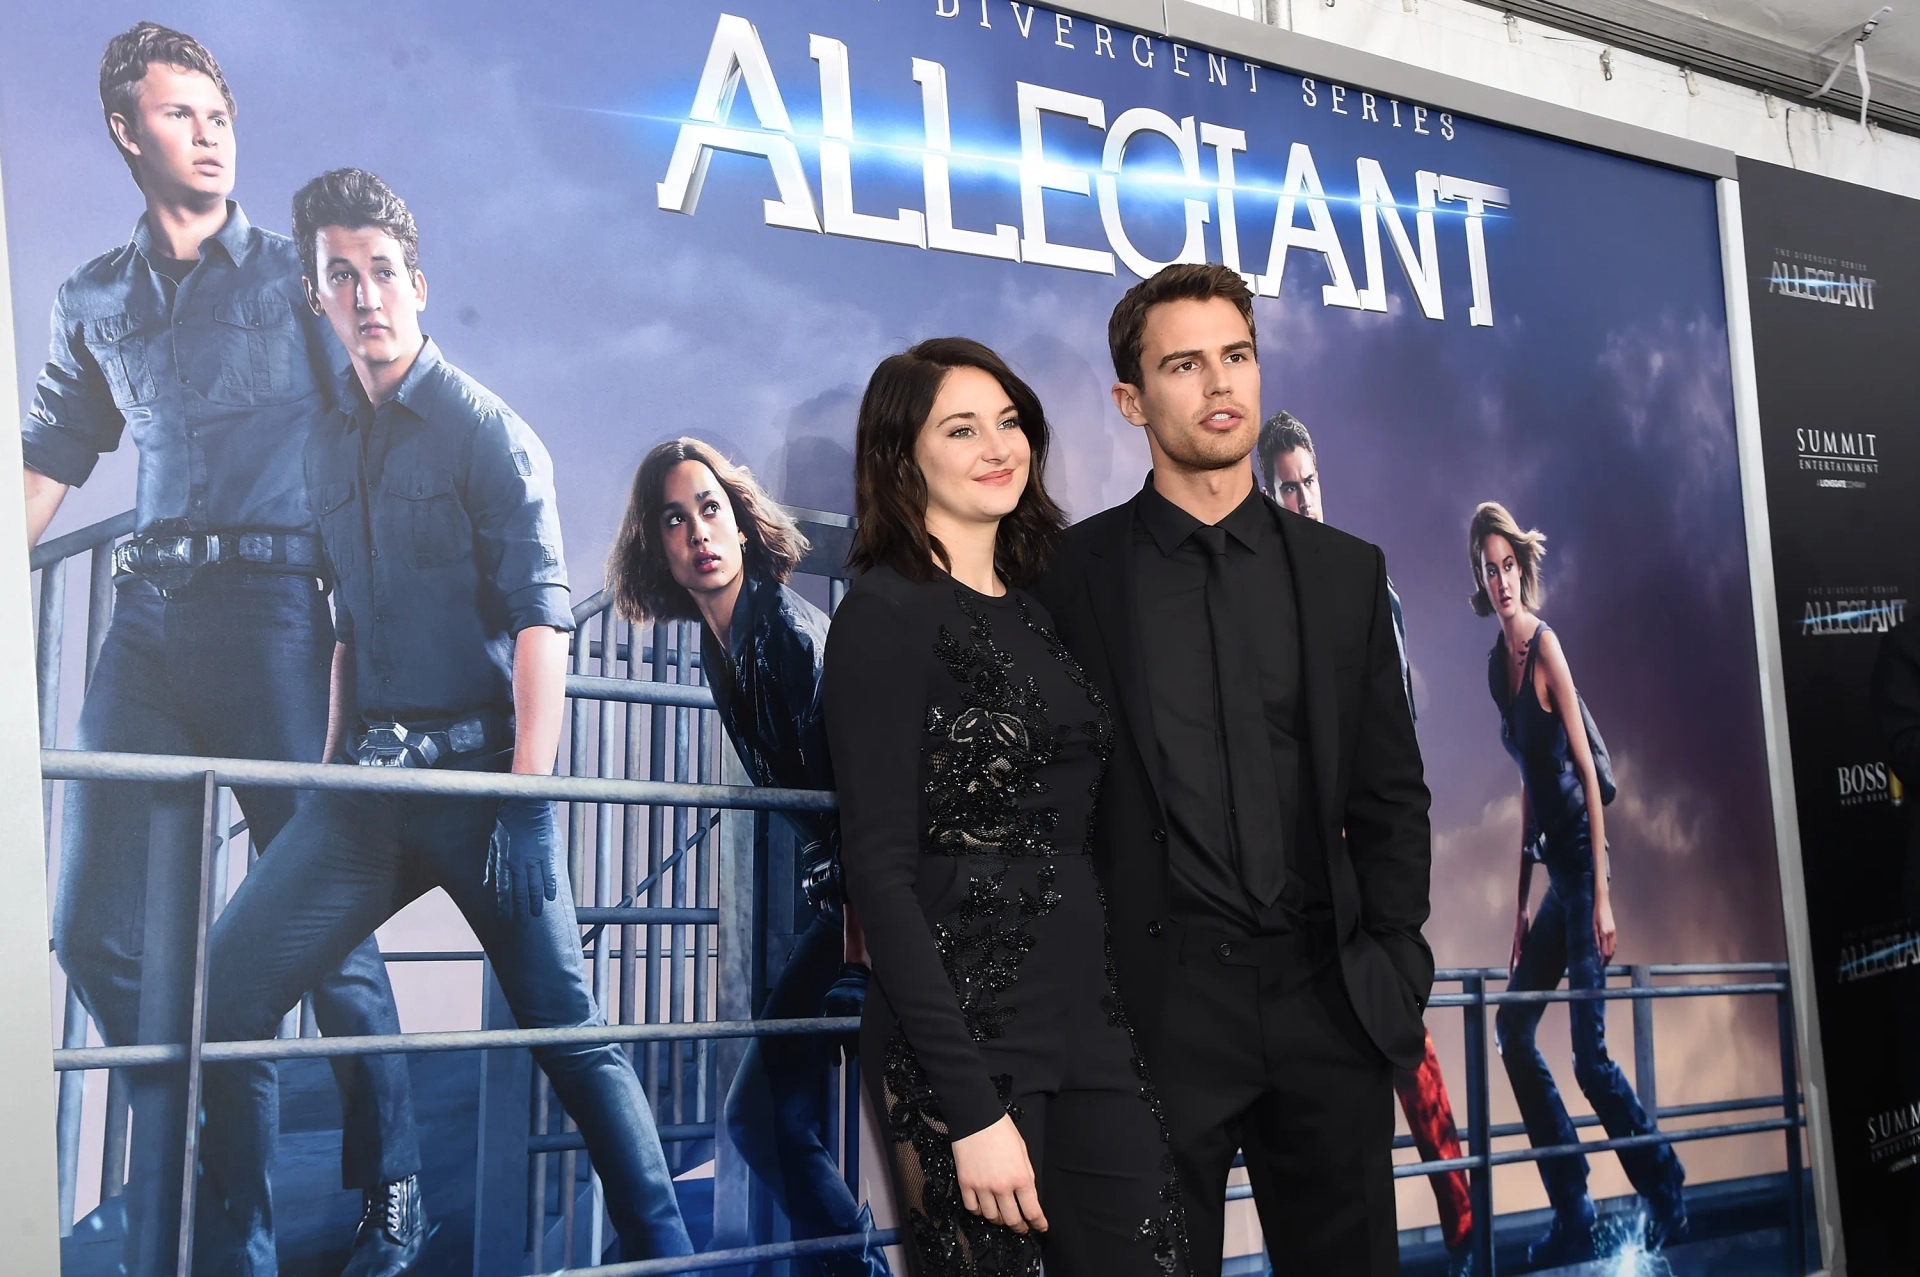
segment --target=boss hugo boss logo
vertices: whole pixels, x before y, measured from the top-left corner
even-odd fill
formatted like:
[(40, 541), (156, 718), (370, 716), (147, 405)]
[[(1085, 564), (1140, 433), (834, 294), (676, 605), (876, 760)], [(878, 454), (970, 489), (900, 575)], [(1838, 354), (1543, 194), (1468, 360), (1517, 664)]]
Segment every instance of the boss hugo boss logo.
[(1868, 311), (1875, 310), (1874, 290), (1879, 281), (1866, 272), (1869, 268), (1860, 263), (1792, 250), (1776, 249), (1766, 289), (1769, 294)]
[(1841, 806), (1854, 806), (1883, 803), (1899, 806), (1904, 802), (1904, 790), (1901, 781), (1884, 763), (1876, 762), (1837, 766), (1837, 792)]
[(1883, 633), (1904, 621), (1907, 603), (1898, 586), (1859, 587), (1855, 586), (1833, 586), (1811, 589), (1804, 604), (1800, 631), (1803, 637), (1830, 637)]
[(1842, 945), (1836, 967), (1836, 977), (1839, 983), (1846, 984), (1900, 971), (1920, 964), (1920, 928), (1909, 923)]
[(1876, 1114), (1867, 1119), (1868, 1153), (1870, 1161), (1887, 1173), (1899, 1172), (1920, 1162), (1920, 1101), (1908, 1103)]

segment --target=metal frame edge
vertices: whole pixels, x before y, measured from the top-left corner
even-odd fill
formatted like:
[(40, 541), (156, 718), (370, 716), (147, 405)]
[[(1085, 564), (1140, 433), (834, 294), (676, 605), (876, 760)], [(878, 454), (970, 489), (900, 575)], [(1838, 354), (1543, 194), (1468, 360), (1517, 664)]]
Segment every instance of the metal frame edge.
[(38, 722), (34, 625), (23, 484), (20, 408), (3, 185), (0, 181), (0, 492), (0, 598), (14, 601), (0, 607), (0, 719), (17, 725), (0, 736), (0, 809), (10, 836), (0, 840), (0, 871), (11, 884), (41, 888), (0, 893), (0, 1021), (9, 1031), (0, 1035), (0, 1127), (10, 1134), (0, 1145), (0, 1240), (8, 1272), (27, 1277), (58, 1277), (60, 1270), (54, 1089), (47, 1077), (50, 1051), (55, 1044), (52, 1010), (48, 902), (38, 734), (26, 726)]
[(1822, 1258), (1834, 1277), (1845, 1277), (1846, 1268), (1817, 998), (1782, 664), (1782, 647), (1765, 479), (1739, 182), (1722, 178), (1716, 185), (1736, 429), (1765, 741), (1783, 913), (1805, 1104), (1807, 1138)]

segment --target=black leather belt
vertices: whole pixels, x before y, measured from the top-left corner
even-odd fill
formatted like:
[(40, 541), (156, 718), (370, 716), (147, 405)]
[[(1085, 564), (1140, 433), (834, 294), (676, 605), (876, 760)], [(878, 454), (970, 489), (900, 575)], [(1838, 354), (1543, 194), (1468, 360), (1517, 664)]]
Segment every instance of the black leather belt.
[(811, 907), (818, 911), (837, 913), (844, 907), (844, 883), (837, 848), (822, 839), (802, 844), (799, 854), (802, 869), (800, 883), (803, 896)]
[(428, 719), (409, 722), (366, 720), (350, 751), (356, 764), (363, 766), (384, 767), (430, 768), (507, 749), (513, 745), (512, 715), (493, 711), (456, 719)]
[(319, 575), (324, 558), (319, 538), (299, 533), (242, 531), (133, 538), (114, 547), (113, 568), (115, 577), (189, 573), (205, 567), (226, 564), (244, 564), (266, 569), (293, 570), (305, 575)]

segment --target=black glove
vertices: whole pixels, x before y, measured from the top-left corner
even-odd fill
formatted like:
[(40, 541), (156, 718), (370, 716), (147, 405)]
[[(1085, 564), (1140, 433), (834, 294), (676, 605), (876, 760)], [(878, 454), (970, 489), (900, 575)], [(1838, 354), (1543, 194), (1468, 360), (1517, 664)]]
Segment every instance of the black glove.
[(485, 881), (494, 887), (496, 905), (502, 917), (510, 919), (521, 913), (537, 918), (542, 914), (543, 903), (557, 898), (557, 882), (553, 860), (558, 842), (554, 804), (549, 800), (510, 798), (500, 800), (489, 850)]
[(843, 964), (840, 976), (823, 997), (819, 1014), (822, 1018), (857, 1017), (862, 1014), (871, 969), (863, 964), (848, 962)]
[[(848, 962), (843, 964), (840, 976), (823, 997), (819, 1013), (822, 1018), (855, 1017), (862, 1016), (870, 971), (865, 964)], [(829, 1040), (829, 1048), (849, 1059), (856, 1058), (859, 1048), (858, 1032), (833, 1035)]]

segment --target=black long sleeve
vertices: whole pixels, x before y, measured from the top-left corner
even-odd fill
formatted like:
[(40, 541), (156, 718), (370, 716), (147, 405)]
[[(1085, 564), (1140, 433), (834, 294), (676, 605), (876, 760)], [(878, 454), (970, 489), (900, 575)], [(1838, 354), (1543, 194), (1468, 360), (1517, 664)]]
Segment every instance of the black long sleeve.
[(822, 696), (839, 803), (843, 863), (848, 891), (864, 930), (875, 977), (941, 1102), (952, 1140), (991, 1126), (1006, 1112), (965, 1020), (916, 889), (922, 867), (922, 747), (930, 700), (930, 675), (949, 676), (936, 665), (934, 626), (868, 579), (847, 596), (834, 617), (826, 651)]
[(1430, 797), (1403, 680), (1383, 556), (1375, 550), (1374, 608), (1365, 656), (1365, 690), (1343, 820), (1348, 852), (1360, 889), (1362, 927), (1387, 949), (1397, 969), (1412, 982), (1422, 1005), (1429, 993), (1433, 968), (1431, 951), (1420, 932), (1430, 910), (1431, 838), (1429, 816)]

